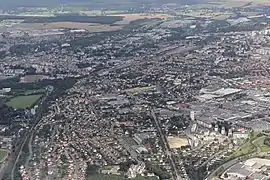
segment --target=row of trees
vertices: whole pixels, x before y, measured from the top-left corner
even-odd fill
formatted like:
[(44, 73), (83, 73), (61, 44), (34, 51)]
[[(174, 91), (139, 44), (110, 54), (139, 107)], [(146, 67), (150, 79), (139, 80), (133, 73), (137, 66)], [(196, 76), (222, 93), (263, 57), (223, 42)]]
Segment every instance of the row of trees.
[(266, 146), (270, 146), (270, 137), (266, 137), (264, 141), (264, 143)]

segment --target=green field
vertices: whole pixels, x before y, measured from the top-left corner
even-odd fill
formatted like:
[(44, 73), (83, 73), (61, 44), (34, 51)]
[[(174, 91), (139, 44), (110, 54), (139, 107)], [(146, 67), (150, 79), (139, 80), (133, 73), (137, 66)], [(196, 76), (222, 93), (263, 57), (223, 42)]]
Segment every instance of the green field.
[(6, 159), (8, 152), (7, 150), (1, 149), (0, 150), (0, 162), (2, 162)]
[(42, 94), (38, 94), (38, 95), (21, 96), (18, 96), (11, 99), (11, 100), (6, 103), (8, 106), (13, 108), (16, 109), (22, 108), (22, 109), (31, 107), (35, 104), (36, 104), (38, 100), (42, 97)]
[(232, 153), (232, 157), (237, 157), (239, 156), (251, 154), (251, 153), (270, 152), (270, 147), (265, 145), (264, 142), (266, 136), (262, 135), (263, 136), (257, 136), (260, 134), (256, 132), (252, 132), (254, 133), (250, 133), (250, 139), (239, 147), (239, 148)]
[(246, 142), (248, 143), (245, 143), (242, 145), (235, 151), (234, 152), (232, 155), (234, 157), (236, 157), (249, 154), (256, 151), (256, 147), (250, 142)]
[(191, 5), (191, 7), (200, 9), (205, 8), (214, 8), (212, 7), (221, 8), (232, 8), (239, 7), (244, 8), (248, 7), (265, 6), (269, 5), (270, 1), (268, 0), (206, 0), (201, 3), (199, 3)]
[(259, 138), (255, 141), (254, 140), (254, 145), (259, 148), (260, 148), (260, 151), (263, 152), (269, 152), (270, 151), (270, 147), (265, 145), (264, 142), (264, 141), (266, 137), (267, 136), (261, 136), (263, 137)]
[(259, 133), (251, 132), (249, 135), (249, 139), (233, 152), (231, 156), (233, 157), (237, 157), (239, 156), (251, 154), (251, 153), (256, 152), (257, 147), (253, 143), (257, 137), (257, 134)]

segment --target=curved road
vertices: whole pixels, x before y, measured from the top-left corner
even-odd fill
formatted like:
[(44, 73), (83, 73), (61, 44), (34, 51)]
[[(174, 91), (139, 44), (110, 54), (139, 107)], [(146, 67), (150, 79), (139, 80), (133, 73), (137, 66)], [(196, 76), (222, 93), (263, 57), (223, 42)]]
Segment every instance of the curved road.
[(257, 149), (255, 150), (257, 151), (250, 154), (248, 154), (244, 156), (236, 158), (220, 166), (207, 177), (206, 180), (211, 180), (215, 179), (216, 175), (216, 173), (221, 169), (219, 168), (224, 168), (222, 169), (226, 170), (237, 163), (241, 162), (242, 161), (246, 160), (253, 157), (259, 156), (263, 156), (267, 154), (267, 152), (261, 152), (261, 148), (260, 147), (255, 145), (257, 141), (258, 141), (265, 137), (264, 136), (260, 137), (259, 137), (255, 139), (251, 142)]

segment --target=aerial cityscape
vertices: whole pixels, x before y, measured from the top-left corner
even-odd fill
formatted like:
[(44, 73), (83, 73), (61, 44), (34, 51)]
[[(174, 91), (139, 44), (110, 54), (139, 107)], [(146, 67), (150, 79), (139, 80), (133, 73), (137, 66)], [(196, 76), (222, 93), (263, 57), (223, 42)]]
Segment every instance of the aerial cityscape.
[(190, 180), (270, 180), (270, 0), (265, 0), (114, 0), (78, 0), (49, 0), (45, 1), (21, 0), (0, 0), (0, 179), (5, 180)]

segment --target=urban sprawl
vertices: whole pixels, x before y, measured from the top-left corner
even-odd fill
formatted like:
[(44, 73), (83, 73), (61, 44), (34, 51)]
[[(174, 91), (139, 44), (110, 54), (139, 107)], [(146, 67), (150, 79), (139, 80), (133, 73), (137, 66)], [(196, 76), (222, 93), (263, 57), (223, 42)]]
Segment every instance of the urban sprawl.
[[(118, 30), (106, 32), (90, 32), (83, 28), (15, 28), (7, 23), (12, 20), (1, 21), (0, 56), (0, 152), (1, 162), (0, 175), (1, 179), (46, 180), (60, 179), (69, 180), (122, 179), (151, 180), (160, 179), (189, 180), (216, 179), (231, 180), (244, 179), (265, 180), (270, 179), (270, 60), (270, 9), (266, 7), (208, 8), (187, 6), (189, 15), (182, 13), (185, 9), (176, 9), (170, 6), (163, 6), (146, 11), (145, 13), (171, 13), (165, 18), (146, 18), (134, 21)], [(230, 14), (222, 19), (205, 16), (203, 14), (214, 14), (218, 12)], [(190, 16), (192, 12), (202, 16)], [(248, 15), (252, 11), (257, 15)]]

